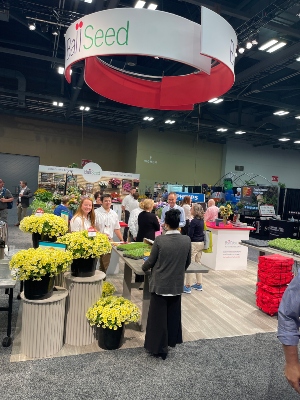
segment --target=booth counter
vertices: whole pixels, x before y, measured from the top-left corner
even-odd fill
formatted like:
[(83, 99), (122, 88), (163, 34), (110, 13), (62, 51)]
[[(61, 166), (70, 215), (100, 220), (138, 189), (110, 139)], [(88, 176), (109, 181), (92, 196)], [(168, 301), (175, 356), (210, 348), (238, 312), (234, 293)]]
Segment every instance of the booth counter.
[(218, 226), (214, 223), (206, 223), (208, 230), (212, 231), (212, 240), (213, 244), (212, 253), (202, 253), (201, 262), (204, 265), (215, 270), (247, 270), (247, 262), (248, 248), (240, 244), (242, 240), (249, 240), (249, 232), (255, 228), (249, 226), (243, 227), (236, 227), (231, 224), (224, 225), (222, 223)]

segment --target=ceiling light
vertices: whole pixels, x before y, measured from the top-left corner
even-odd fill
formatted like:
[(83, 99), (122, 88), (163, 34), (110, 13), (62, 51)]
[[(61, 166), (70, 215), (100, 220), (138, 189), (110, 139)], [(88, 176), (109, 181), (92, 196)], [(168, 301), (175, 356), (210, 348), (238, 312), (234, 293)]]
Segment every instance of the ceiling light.
[(278, 43), (272, 47), (267, 50), (267, 52), (271, 53), (283, 47), (288, 43), (285, 42), (280, 42)]
[(214, 98), (208, 101), (208, 102), (212, 103), (217, 104), (225, 100), (221, 98)]
[(278, 43), (278, 40), (274, 39), (273, 39), (269, 41), (264, 44), (260, 47), (259, 46), (258, 50), (262, 50), (262, 51), (267, 49), (277, 43)]
[(160, 58), (156, 56), (153, 58), (158, 59)]
[(255, 38), (253, 41), (252, 39), (252, 44), (255, 45), (259, 44), (258, 43), (258, 42)]
[(253, 45), (252, 42), (247, 42), (246, 44), (246, 48), (249, 49), (251, 49)]
[(165, 123), (168, 124), (174, 124), (175, 122), (175, 120), (166, 120)]
[(151, 3), (150, 3), (147, 8), (151, 10), (155, 10), (157, 8), (157, 4)]
[(58, 105), (59, 107), (63, 107), (63, 103), (61, 102), (59, 102)]
[(224, 101), (224, 99), (220, 98), (221, 99), (217, 99), (214, 103), (215, 104), (217, 104)]
[(236, 131), (235, 134), (244, 134), (247, 132), (243, 131)]
[(274, 112), (273, 115), (276, 115), (281, 116), (289, 114), (289, 112), (288, 111), (280, 110), (281, 111)]
[(295, 61), (300, 61), (300, 57), (299, 57), (295, 59), (297, 60)]
[(300, 119), (300, 115), (298, 116), (296, 116), (295, 119)]
[(62, 67), (58, 67), (58, 73), (63, 75), (64, 73), (64, 68)]
[(220, 128), (218, 129), (217, 130), (217, 131), (221, 132), (225, 132), (229, 129), (224, 128)]
[(84, 110), (84, 106), (80, 106), (79, 110), (80, 109), (82, 112)]
[(30, 22), (28, 25), (29, 30), (33, 31), (36, 30), (36, 26), (35, 22)]
[(151, 121), (155, 118), (146, 116), (142, 119), (145, 120)]
[(298, 141), (294, 141), (295, 144), (300, 144), (300, 140), (296, 140)]
[(89, 111), (90, 109), (90, 107), (85, 107), (85, 111)]
[(55, 36), (57, 36), (59, 32), (58, 33), (58, 28), (54, 26), (52, 28), (52, 34)]
[(238, 49), (238, 51), (241, 55), (242, 54), (245, 52), (245, 48), (241, 47)]
[(281, 138), (277, 140), (282, 141), (283, 141), (283, 142), (291, 140), (288, 138)]
[(135, 8), (143, 8), (146, 2), (141, 0), (138, 0), (134, 7)]
[(53, 101), (53, 105), (56, 106), (58, 105), (57, 101)]
[(92, 3), (93, 0), (84, 0), (85, 3)]
[(147, 116), (142, 119), (144, 120), (148, 120), (150, 118)]

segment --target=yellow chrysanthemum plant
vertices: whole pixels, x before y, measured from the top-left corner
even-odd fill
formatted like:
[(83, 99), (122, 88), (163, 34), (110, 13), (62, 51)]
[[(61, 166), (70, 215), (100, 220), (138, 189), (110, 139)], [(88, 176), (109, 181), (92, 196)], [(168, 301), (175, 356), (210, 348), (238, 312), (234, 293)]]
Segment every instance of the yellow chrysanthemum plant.
[(116, 330), (121, 327), (125, 324), (129, 324), (131, 322), (138, 322), (140, 316), (140, 312), (137, 306), (129, 300), (122, 297), (113, 296), (109, 296), (100, 298), (93, 306), (88, 309), (86, 316), (91, 326), (94, 326)]
[(13, 275), (15, 279), (24, 280), (40, 280), (47, 274), (52, 277), (68, 270), (73, 259), (71, 252), (67, 251), (62, 251), (50, 247), (46, 248), (36, 248), (38, 249), (31, 248), (27, 250), (21, 250), (14, 255), (12, 257), (9, 264), (11, 270), (13, 270), (12, 276)]
[(84, 229), (84, 231), (68, 233), (57, 240), (60, 243), (66, 244), (67, 248), (73, 255), (73, 259), (84, 258), (86, 259), (91, 258), (99, 258), (101, 255), (106, 254), (111, 252), (112, 247), (108, 239), (107, 235), (97, 232), (95, 236), (91, 237), (88, 236), (88, 231)]
[(102, 297), (106, 297), (110, 296), (114, 294), (116, 290), (115, 286), (111, 283), (107, 281), (105, 281), (104, 283), (103, 281), (102, 292)]
[(220, 214), (223, 218), (228, 218), (231, 214), (232, 216), (233, 212), (230, 204), (228, 204), (224, 206), (220, 206), (219, 208)]
[(20, 228), (23, 232), (36, 233), (42, 235), (46, 235), (49, 237), (56, 237), (64, 235), (68, 232), (68, 225), (66, 221), (62, 218), (53, 214), (45, 213), (39, 216), (33, 215), (23, 218), (20, 224)]

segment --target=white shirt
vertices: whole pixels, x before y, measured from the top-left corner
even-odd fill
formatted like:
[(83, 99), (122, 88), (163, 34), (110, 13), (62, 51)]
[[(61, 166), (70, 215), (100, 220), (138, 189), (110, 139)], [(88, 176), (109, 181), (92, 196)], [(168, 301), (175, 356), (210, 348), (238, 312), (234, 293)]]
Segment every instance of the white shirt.
[[(124, 206), (126, 210), (130, 212), (130, 207), (136, 204), (136, 200), (134, 198), (130, 193), (129, 195), (125, 196), (122, 202), (122, 206)], [(133, 209), (135, 208), (134, 206)]]
[(128, 225), (131, 235), (135, 238), (137, 237), (138, 229), (138, 216), (143, 210), (139, 207), (140, 208), (135, 208), (131, 213), (130, 211), (130, 216), (128, 221)]
[(78, 216), (73, 218), (72, 218), (70, 222), (70, 228), (71, 232), (80, 232), (78, 231), (88, 230), (91, 226), (91, 222), (90, 220), (83, 217)]
[(134, 209), (139, 208), (139, 204), (138, 200), (134, 200), (130, 202), (128, 206), (128, 211), (131, 213)]
[(95, 224), (96, 229), (101, 233), (107, 234), (109, 238), (113, 239), (114, 230), (116, 229), (120, 229), (119, 219), (117, 214), (115, 211), (111, 210), (107, 211), (101, 206), (101, 207), (95, 210), (96, 221)]
[(191, 206), (187, 204), (185, 204), (181, 207), (184, 209), (185, 217), (186, 220), (190, 220), (192, 219), (191, 212)]
[[(27, 189), (27, 185), (26, 187), (21, 189), (19, 193), (19, 195), (25, 193), (23, 192)], [(19, 203), (21, 202), (21, 198), (20, 195), (18, 199)]]

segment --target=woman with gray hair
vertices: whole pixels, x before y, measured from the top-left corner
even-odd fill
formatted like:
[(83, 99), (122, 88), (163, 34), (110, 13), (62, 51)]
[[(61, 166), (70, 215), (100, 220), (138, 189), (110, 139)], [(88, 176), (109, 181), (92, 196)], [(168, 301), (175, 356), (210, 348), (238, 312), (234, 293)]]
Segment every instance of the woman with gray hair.
[[(202, 253), (204, 246), (204, 210), (200, 204), (193, 204), (191, 212), (192, 216), (194, 217), (191, 221), (189, 226), (188, 235), (191, 240), (191, 259), (196, 262), (200, 264)], [(186, 282), (184, 286), (183, 292), (189, 294), (191, 293), (191, 288), (196, 289), (194, 290), (202, 291), (202, 273), (191, 274), (193, 273), (185, 274), (186, 278)], [(196, 281), (192, 284), (195, 277)]]

